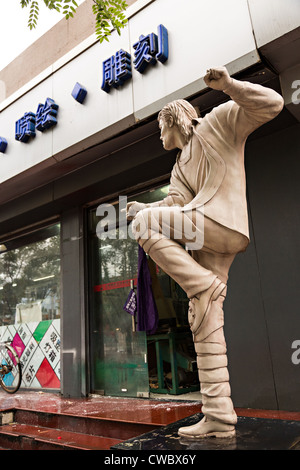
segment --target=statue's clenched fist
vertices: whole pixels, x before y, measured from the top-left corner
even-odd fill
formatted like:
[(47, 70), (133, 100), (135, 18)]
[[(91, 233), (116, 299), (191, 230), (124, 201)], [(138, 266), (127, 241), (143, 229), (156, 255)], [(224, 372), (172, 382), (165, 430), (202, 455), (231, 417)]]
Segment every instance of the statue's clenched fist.
[(224, 67), (216, 67), (208, 70), (207, 73), (204, 78), (206, 85), (215, 90), (219, 90), (222, 91), (224, 90), (231, 84), (232, 80), (226, 68)]

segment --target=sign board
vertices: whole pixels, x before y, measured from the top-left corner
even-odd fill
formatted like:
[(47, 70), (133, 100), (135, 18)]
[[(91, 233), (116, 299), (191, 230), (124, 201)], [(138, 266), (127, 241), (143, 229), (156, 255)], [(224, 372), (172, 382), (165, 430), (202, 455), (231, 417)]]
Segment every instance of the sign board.
[[(27, 170), (33, 175), (36, 168), (51, 166), (89, 148), (129, 128), (138, 122), (156, 114), (165, 104), (173, 99), (189, 97), (205, 88), (203, 77), (210, 66), (229, 64), (229, 72), (236, 72), (259, 61), (252, 30), (247, 0), (217, 0), (203, 3), (198, 0), (187, 0), (183, 9), (181, 0), (155, 0), (129, 17), (128, 25), (121, 36), (113, 32), (109, 42), (95, 42), (77, 55), (63, 57), (27, 87), (28, 91), (14, 100), (0, 112), (0, 183), (10, 179)], [(138, 0), (135, 4), (144, 6), (144, 1)]]

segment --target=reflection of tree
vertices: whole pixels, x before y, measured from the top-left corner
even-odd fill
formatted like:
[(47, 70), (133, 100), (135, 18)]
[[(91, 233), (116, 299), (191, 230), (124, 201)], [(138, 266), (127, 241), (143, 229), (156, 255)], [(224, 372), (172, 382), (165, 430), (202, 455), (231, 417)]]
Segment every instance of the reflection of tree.
[[(99, 250), (101, 266), (101, 284), (123, 280), (131, 279), (137, 277), (137, 258), (138, 246), (136, 242), (129, 237), (122, 239), (119, 238), (119, 230), (117, 230), (116, 238), (103, 240), (99, 244)], [(130, 288), (119, 288), (102, 292), (103, 320), (103, 325), (110, 326), (111, 331), (114, 331), (117, 323), (116, 316), (120, 319), (119, 315), (126, 317), (127, 322), (130, 320), (128, 314), (122, 309)]]
[(22, 302), (32, 302), (38, 300), (43, 300), (50, 295), (59, 295), (58, 291), (60, 283), (59, 279), (60, 273), (60, 243), (59, 236), (57, 235), (47, 239), (3, 253), (0, 257), (0, 306), (2, 319), (7, 318), (9, 324), (13, 321), (16, 309), (16, 305)]
[[(120, 364), (130, 361), (138, 365), (142, 360), (142, 366), (137, 369), (139, 373), (147, 366), (145, 362), (146, 345), (145, 336), (141, 334), (132, 333), (132, 316), (122, 309), (131, 288), (129, 287), (102, 291), (94, 290), (91, 296), (91, 313), (90, 317), (91, 333), (91, 347), (93, 374), (92, 372), (93, 388), (98, 389), (103, 389), (106, 393), (110, 393), (114, 386), (111, 380), (106, 382), (106, 373), (110, 377), (116, 362)], [(90, 250), (91, 286), (122, 280), (137, 278), (138, 262), (138, 244), (131, 233), (126, 234), (123, 220), (119, 220), (122, 226), (115, 232), (106, 233), (107, 239), (99, 240), (97, 232), (97, 226), (100, 220), (94, 209), (90, 214), (89, 225), (91, 239)], [(163, 199), (168, 194), (168, 186), (149, 192), (145, 193), (133, 198), (146, 203)], [(126, 337), (127, 351), (119, 354), (118, 340), (119, 332)], [(116, 215), (118, 215), (118, 205), (115, 205)], [(122, 231), (124, 238), (119, 236)], [(133, 376), (132, 383), (136, 382)]]
[(109, 239), (102, 241), (99, 245), (99, 249), (102, 273), (102, 282), (105, 283), (120, 280), (129, 279), (135, 277), (137, 273), (137, 243), (129, 237), (125, 239), (119, 239), (118, 234), (119, 230), (117, 230), (116, 239)]

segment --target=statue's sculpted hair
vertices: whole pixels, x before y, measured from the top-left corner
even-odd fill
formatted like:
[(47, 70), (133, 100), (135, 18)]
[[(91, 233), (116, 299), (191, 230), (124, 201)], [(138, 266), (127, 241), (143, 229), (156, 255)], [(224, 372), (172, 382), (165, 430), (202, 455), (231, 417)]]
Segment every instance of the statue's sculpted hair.
[(171, 117), (173, 118), (174, 122), (179, 128), (186, 140), (187, 143), (192, 134), (192, 119), (198, 118), (197, 112), (193, 106), (187, 101), (182, 99), (178, 99), (165, 105), (158, 115), (158, 121), (163, 120), (168, 123)]

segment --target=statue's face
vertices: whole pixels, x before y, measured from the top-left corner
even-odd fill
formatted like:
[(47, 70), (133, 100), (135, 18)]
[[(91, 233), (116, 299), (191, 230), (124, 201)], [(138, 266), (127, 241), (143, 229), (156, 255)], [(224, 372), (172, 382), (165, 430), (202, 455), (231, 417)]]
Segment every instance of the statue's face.
[(166, 122), (165, 119), (160, 119), (159, 124), (159, 125), (161, 132), (160, 138), (162, 141), (163, 146), (166, 150), (170, 150), (174, 149), (178, 147), (177, 141), (178, 135), (177, 135), (179, 131), (176, 125), (174, 125), (173, 121)]

